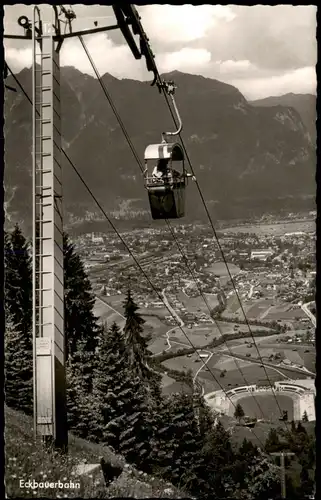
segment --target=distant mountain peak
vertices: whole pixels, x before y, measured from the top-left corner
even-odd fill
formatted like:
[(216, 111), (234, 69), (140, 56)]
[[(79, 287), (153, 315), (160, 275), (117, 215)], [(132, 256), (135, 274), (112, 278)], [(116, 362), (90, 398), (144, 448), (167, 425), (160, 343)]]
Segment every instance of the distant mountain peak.
[[(308, 129), (309, 123), (309, 111), (315, 109), (314, 100), (289, 95), (286, 99), (294, 104), (283, 103), (278, 98), (277, 109), (269, 100), (262, 104), (258, 100), (251, 106), (238, 89), (221, 81), (177, 71), (162, 74), (162, 78), (174, 80), (178, 84), (177, 101), (183, 122), (184, 143), (206, 200), (215, 204), (215, 217), (224, 218), (243, 207), (256, 211), (268, 206), (284, 205), (284, 197), (290, 196), (297, 201), (302, 194), (309, 195), (315, 191), (315, 151), (298, 114)], [(97, 80), (69, 65), (61, 68), (61, 106), (63, 147), (99, 199), (104, 200), (107, 210), (117, 210), (121, 199), (128, 201), (129, 211), (135, 212), (130, 200), (141, 200), (140, 210), (148, 211), (148, 198), (138, 166), (111, 108)], [(165, 102), (156, 89), (145, 82), (127, 79), (120, 80), (107, 73), (102, 77), (111, 93), (113, 101), (139, 156), (142, 160), (146, 146), (157, 141), (163, 130), (172, 130), (173, 123)], [(16, 93), (11, 93), (5, 103), (5, 160), (6, 192), (17, 188), (10, 202), (10, 210), (20, 217), (30, 212), (32, 187), (30, 172), (32, 144), (31, 106), (18, 88)], [(64, 176), (64, 196), (66, 212), (77, 216), (93, 209), (92, 201), (80, 186), (69, 164), (62, 157)], [(186, 192), (187, 212), (196, 217), (203, 213), (198, 194), (192, 184)], [(18, 78), (31, 96), (31, 70), (26, 68)], [(8, 86), (13, 81), (9, 75)], [(308, 113), (303, 119), (304, 109)], [(300, 112), (296, 103), (302, 107)]]

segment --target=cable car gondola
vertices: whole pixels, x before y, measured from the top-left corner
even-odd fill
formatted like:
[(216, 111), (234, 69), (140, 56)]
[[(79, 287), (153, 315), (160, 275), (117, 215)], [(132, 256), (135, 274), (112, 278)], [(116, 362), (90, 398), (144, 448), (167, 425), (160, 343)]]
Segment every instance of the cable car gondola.
[[(179, 123), (178, 131), (172, 132), (162, 132), (162, 142), (158, 144), (154, 144), (147, 146), (144, 156), (145, 162), (145, 186), (148, 192), (151, 214), (153, 219), (174, 219), (183, 217), (185, 214), (185, 190), (188, 180), (192, 175), (186, 172), (184, 161), (184, 153), (180, 143), (168, 143), (166, 137), (178, 135), (182, 129), (182, 124), (173, 95), (175, 88), (173, 82), (163, 83), (161, 84), (168, 94), (172, 99)], [(150, 165), (151, 161), (153, 170), (151, 174)], [(175, 168), (180, 164), (179, 171)]]
[[(181, 146), (177, 143), (162, 143), (148, 146), (145, 151), (145, 183), (148, 193), (152, 217), (154, 219), (165, 219), (180, 218), (185, 215), (185, 188), (187, 184), (187, 176), (184, 165), (184, 154)], [(149, 172), (149, 162), (152, 161), (154, 170), (151, 176)], [(181, 163), (180, 171), (173, 167), (173, 163)]]

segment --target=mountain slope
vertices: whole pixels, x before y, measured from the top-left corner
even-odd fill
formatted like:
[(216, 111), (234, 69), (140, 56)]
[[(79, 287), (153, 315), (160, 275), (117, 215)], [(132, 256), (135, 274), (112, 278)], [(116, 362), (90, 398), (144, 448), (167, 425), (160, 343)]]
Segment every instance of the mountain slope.
[[(168, 79), (174, 79), (178, 87), (176, 99), (183, 122), (183, 138), (196, 175), (206, 199), (214, 204), (216, 217), (229, 217), (240, 213), (241, 208), (254, 211), (274, 208), (286, 198), (299, 205), (301, 196), (315, 195), (315, 151), (308, 131), (299, 114), (293, 107), (283, 106), (264, 107), (250, 104), (235, 87), (212, 79), (176, 72), (164, 75)], [(61, 69), (61, 91), (63, 147), (91, 188), (107, 210), (114, 210), (124, 199), (135, 200), (139, 209), (148, 209), (147, 198), (140, 171), (98, 82), (93, 78), (71, 67)], [(8, 209), (17, 218), (31, 219), (31, 125), (32, 107), (25, 97), (19, 92), (6, 92), (5, 109), (5, 185), (7, 199), (13, 196)], [(142, 161), (147, 144), (160, 142), (162, 131), (174, 130), (174, 126), (162, 95), (148, 83), (127, 79), (119, 80), (106, 73), (103, 78), (132, 141)], [(86, 210), (94, 211), (94, 204), (63, 156), (65, 214), (84, 215)], [(195, 185), (191, 184), (188, 190), (187, 213), (197, 218), (203, 211)], [(31, 96), (31, 70), (24, 69), (17, 77)], [(8, 77), (8, 85), (16, 86)]]
[(278, 106), (278, 105), (291, 107), (295, 109), (299, 114), (301, 116), (302, 120), (310, 134), (313, 144), (315, 144), (316, 140), (316, 96), (311, 94), (297, 94), (290, 93), (280, 96), (268, 97), (268, 98), (252, 101), (251, 100), (251, 104), (255, 106), (265, 107)]
[[(5, 418), (5, 442), (6, 464), (5, 472), (6, 486), (6, 493), (9, 498), (19, 498), (21, 494), (20, 479), (34, 480), (39, 483), (49, 476), (51, 482), (63, 481), (64, 476), (75, 483), (81, 482), (81, 489), (75, 490), (71, 488), (68, 495), (69, 498), (149, 498), (187, 498), (186, 492), (181, 491), (163, 480), (146, 474), (129, 465), (122, 456), (116, 454), (107, 446), (90, 442), (69, 434), (68, 457), (54, 456), (38, 444), (33, 443), (32, 418), (5, 406), (4, 412)], [(78, 463), (99, 464), (102, 458), (106, 465), (110, 482), (106, 484), (102, 480), (97, 483), (93, 479), (85, 482), (73, 472)], [(55, 488), (50, 489), (46, 488), (45, 493), (42, 489), (32, 491), (35, 498), (58, 498), (62, 493)], [(29, 476), (32, 470), (32, 477)]]

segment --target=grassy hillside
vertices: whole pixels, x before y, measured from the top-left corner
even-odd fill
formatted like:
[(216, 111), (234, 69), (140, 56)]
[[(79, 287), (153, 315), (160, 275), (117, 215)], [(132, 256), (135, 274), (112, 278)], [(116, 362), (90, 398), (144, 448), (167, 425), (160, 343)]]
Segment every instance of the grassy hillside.
[[(54, 451), (45, 450), (41, 443), (35, 444), (33, 440), (33, 419), (9, 408), (5, 407), (5, 481), (7, 498), (66, 498), (129, 498), (187, 498), (187, 494), (178, 490), (170, 484), (136, 470), (125, 462), (124, 458), (115, 454), (107, 447), (85, 441), (69, 434), (69, 453), (66, 458)], [(80, 463), (94, 464), (100, 462), (102, 457), (108, 467), (118, 473), (107, 487), (102, 480), (88, 477), (85, 481), (80, 481), (73, 469)], [(20, 488), (20, 480), (42, 482), (80, 482), (80, 489), (66, 489), (60, 490), (56, 488), (40, 489)]]

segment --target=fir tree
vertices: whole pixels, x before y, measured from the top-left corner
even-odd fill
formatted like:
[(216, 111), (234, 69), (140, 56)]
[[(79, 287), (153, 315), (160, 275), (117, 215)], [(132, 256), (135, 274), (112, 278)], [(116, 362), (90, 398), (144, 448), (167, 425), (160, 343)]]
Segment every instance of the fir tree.
[(74, 246), (70, 242), (68, 236), (64, 233), (64, 276), (65, 298), (65, 326), (66, 348), (66, 359), (76, 351), (78, 340), (84, 340), (85, 349), (91, 352), (95, 352), (97, 346), (99, 329), (96, 318), (93, 312), (95, 300), (91, 285), (81, 260), (75, 251)]
[(205, 402), (204, 398), (201, 393), (201, 389), (197, 388), (194, 392), (194, 408), (195, 416), (197, 423), (200, 435), (205, 436), (213, 429), (214, 423), (215, 418), (213, 412)]
[(145, 398), (144, 389), (138, 377), (133, 375), (128, 362), (128, 354), (125, 347), (124, 338), (115, 322), (109, 331), (102, 332), (99, 348), (98, 364), (95, 371), (93, 395), (95, 402), (94, 414), (92, 420), (92, 433), (111, 446), (118, 452), (122, 453), (128, 461), (134, 462), (139, 467), (148, 468), (150, 449), (151, 430), (148, 411)]
[(132, 298), (130, 290), (128, 290), (126, 299), (124, 303), (124, 313), (126, 320), (124, 329), (125, 341), (129, 359), (130, 365), (135, 373), (145, 382), (145, 386), (148, 390), (151, 399), (149, 404), (153, 404), (153, 399), (159, 399), (161, 396), (161, 390), (160, 386), (161, 380), (161, 375), (150, 366), (147, 361), (148, 355), (146, 339), (142, 335), (144, 330), (143, 326), (145, 322), (138, 312), (138, 307)]
[(305, 437), (307, 434), (306, 430), (305, 428), (300, 421), (299, 421), (297, 425), (296, 432), (299, 436), (299, 434), (303, 434)]
[(32, 317), (32, 270), (31, 259), (28, 248), (28, 244), (18, 225), (16, 225), (12, 233), (5, 233), (5, 309), (6, 313), (10, 314), (10, 318), (14, 325), (19, 325), (19, 330), (23, 333), (31, 337)]
[(234, 459), (234, 455), (230, 440), (230, 435), (224, 428), (221, 422), (219, 420), (217, 424), (208, 434), (202, 449), (203, 466), (202, 477), (207, 480), (210, 487), (214, 491), (218, 498), (226, 495), (225, 486), (226, 481), (231, 479), (233, 473)]
[(173, 443), (173, 433), (172, 429), (173, 425), (171, 407), (171, 401), (168, 395), (159, 399), (157, 410), (153, 413), (154, 418), (153, 425), (154, 433), (151, 442), (151, 457), (150, 457), (152, 469), (165, 477), (170, 478), (171, 467), (172, 463), (174, 450)]
[(296, 430), (296, 426), (294, 421), (292, 419), (291, 424), (291, 430), (292, 434), (295, 434)]
[(258, 455), (259, 452), (257, 446), (255, 445), (250, 441), (245, 438), (244, 438), (242, 443), (239, 449), (239, 455), (243, 457), (251, 460)]
[(258, 499), (278, 498), (280, 490), (280, 475), (279, 468), (273, 463), (266, 456), (261, 453), (254, 459), (254, 463), (250, 468), (246, 477), (247, 489), (247, 493), (249, 494), (249, 498)]
[(236, 407), (235, 408), (234, 417), (240, 421), (245, 415), (243, 408), (240, 403), (237, 403)]
[(154, 472), (158, 473), (164, 478), (181, 487), (183, 486), (190, 491), (199, 491), (202, 486), (202, 479), (199, 474), (201, 469), (201, 442), (193, 407), (193, 400), (192, 396), (181, 393), (177, 393), (163, 398), (154, 424), (154, 435), (152, 441), (151, 465)]
[(142, 335), (143, 331), (144, 319), (138, 314), (138, 307), (132, 298), (130, 290), (128, 290), (126, 299), (124, 305), (124, 313), (126, 320), (124, 331), (127, 346), (129, 355), (129, 359), (132, 365), (136, 367), (139, 374), (145, 374), (146, 370), (146, 365), (145, 361), (147, 356), (147, 343)]
[(235, 457), (235, 460), (233, 464), (233, 474), (232, 474), (235, 485), (239, 485), (237, 489), (242, 489), (246, 488), (246, 481), (245, 483), (246, 476), (249, 472), (250, 468), (254, 463), (255, 459), (259, 454), (258, 448), (250, 441), (245, 438), (244, 439)]
[(265, 444), (265, 449), (268, 453), (277, 452), (283, 449), (283, 445), (280, 441), (279, 436), (276, 429), (272, 428), (271, 428), (267, 437)]
[(194, 412), (193, 403), (193, 396), (189, 394), (180, 393), (172, 395), (170, 402), (172, 424), (171, 424), (173, 452), (171, 470), (171, 479), (177, 484), (182, 484), (191, 492), (200, 487), (200, 478), (199, 474), (202, 465), (201, 456), (201, 442), (200, 435), (197, 428), (197, 423)]
[(90, 427), (88, 423), (91, 419), (88, 415), (91, 411), (91, 400), (90, 396), (92, 391), (94, 358), (98, 355), (97, 354), (87, 350), (85, 346), (86, 341), (81, 339), (77, 342), (75, 354), (69, 356), (66, 366), (67, 392), (68, 425), (71, 430), (81, 437), (86, 438)]
[(17, 410), (20, 410), (27, 414), (32, 414), (33, 408), (33, 362), (32, 347), (30, 337), (26, 336), (18, 324), (14, 325), (8, 313), (6, 319), (5, 344), (5, 400), (7, 405)]

